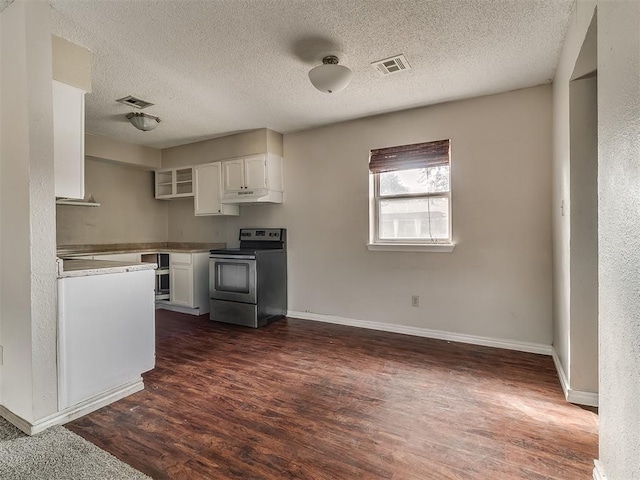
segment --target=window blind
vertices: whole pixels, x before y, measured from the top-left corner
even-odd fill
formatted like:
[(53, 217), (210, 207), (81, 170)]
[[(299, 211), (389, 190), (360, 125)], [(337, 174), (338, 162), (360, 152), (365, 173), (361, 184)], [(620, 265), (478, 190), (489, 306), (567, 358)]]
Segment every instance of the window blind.
[(369, 169), (371, 173), (378, 173), (431, 167), (449, 165), (450, 139), (442, 140), (408, 145), (404, 145), (371, 150), (369, 164)]

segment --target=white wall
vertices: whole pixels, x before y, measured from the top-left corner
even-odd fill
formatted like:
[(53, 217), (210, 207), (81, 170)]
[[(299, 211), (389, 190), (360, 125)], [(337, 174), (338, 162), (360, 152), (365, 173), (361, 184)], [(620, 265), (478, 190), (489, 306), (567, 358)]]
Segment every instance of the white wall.
[[(570, 22), (563, 46), (553, 85), (553, 180), (552, 211), (553, 233), (553, 308), (554, 328), (553, 343), (562, 367), (571, 387), (572, 371), (570, 340), (571, 324), (572, 319), (571, 312), (571, 188), (570, 137), (570, 81), (574, 73), (579, 55), (594, 13), (595, 1), (583, 1), (577, 3)], [(582, 68), (581, 62), (576, 69)]]
[[(289, 310), (299, 311), (550, 345), (552, 340), (550, 184), (551, 150), (551, 87), (545, 86), (363, 119), (284, 136), (285, 182), (285, 201), (284, 205), (241, 207), (241, 217), (226, 219), (229, 245), (237, 244), (237, 230), (243, 226), (287, 226), (289, 237)], [(368, 252), (368, 153), (373, 148), (450, 138), (452, 147), (452, 203), (453, 237), (457, 245), (453, 253)], [(420, 308), (411, 308), (411, 295), (420, 295)]]
[(599, 239), (600, 249), (599, 272), (600, 398), (600, 460), (608, 480), (627, 480), (640, 478), (640, 210), (640, 2), (634, 1), (598, 2), (598, 36), (599, 156)]
[(31, 423), (57, 410), (55, 271), (55, 219), (53, 173), (53, 144), (50, 6), (45, 2), (15, 1), (0, 14), (2, 40), (0, 57), (2, 61), (1, 76), (2, 99), (1, 120), (0, 208), (1, 242), (0, 300), (1, 336), (4, 348), (4, 364), (2, 368), (2, 405)]

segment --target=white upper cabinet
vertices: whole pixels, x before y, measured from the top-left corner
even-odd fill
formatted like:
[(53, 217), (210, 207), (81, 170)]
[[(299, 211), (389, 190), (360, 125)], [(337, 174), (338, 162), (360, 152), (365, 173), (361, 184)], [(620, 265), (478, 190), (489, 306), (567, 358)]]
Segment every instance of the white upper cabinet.
[(281, 192), (283, 191), (282, 166), (282, 157), (269, 153), (264, 154), (258, 154), (236, 159), (222, 161), (224, 185), (224, 193), (228, 193), (256, 189), (266, 189)]
[(188, 197), (194, 196), (193, 181), (193, 167), (180, 168), (161, 170), (155, 171), (155, 199), (166, 199)]
[(244, 159), (235, 159), (222, 162), (224, 175), (224, 191), (239, 191), (244, 189)]
[(267, 163), (265, 155), (253, 155), (244, 159), (244, 170), (245, 188), (248, 189), (258, 189), (267, 188)]
[(222, 187), (221, 162), (201, 165), (194, 167), (194, 179), (195, 185), (194, 200), (195, 216), (216, 215), (239, 215), (239, 207), (236, 205), (227, 205), (221, 203)]
[(76, 199), (84, 199), (85, 194), (84, 181), (84, 98), (85, 92), (80, 89), (53, 79), (53, 103), (55, 196)]

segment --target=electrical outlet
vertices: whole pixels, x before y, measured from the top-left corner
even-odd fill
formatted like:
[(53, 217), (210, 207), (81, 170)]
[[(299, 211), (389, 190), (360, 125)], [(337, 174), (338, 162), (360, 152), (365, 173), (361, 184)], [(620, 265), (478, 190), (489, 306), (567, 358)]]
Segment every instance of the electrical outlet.
[(414, 294), (411, 298), (411, 306), (414, 307), (419, 307), (419, 296), (415, 295)]

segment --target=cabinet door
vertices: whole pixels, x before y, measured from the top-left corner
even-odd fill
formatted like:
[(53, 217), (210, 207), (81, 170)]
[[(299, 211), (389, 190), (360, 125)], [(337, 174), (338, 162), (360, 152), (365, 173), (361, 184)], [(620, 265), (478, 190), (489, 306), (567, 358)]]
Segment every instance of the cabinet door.
[(265, 155), (261, 154), (247, 157), (244, 159), (245, 167), (244, 165), (245, 175), (245, 187), (248, 189), (259, 189), (266, 188), (266, 162)]
[(172, 264), (170, 271), (170, 302), (175, 304), (194, 308), (193, 283), (193, 272), (192, 265)]
[(236, 205), (227, 205), (221, 203), (222, 187), (222, 180), (221, 175), (222, 169), (220, 161), (212, 164), (200, 165), (194, 168), (195, 196), (194, 200), (195, 216), (214, 215), (239, 215), (239, 207)]
[(221, 167), (221, 163), (211, 163), (213, 164), (201, 165), (194, 168), (195, 180), (195, 197), (194, 201), (195, 215), (213, 215), (221, 213), (221, 205), (220, 201)]
[(244, 164), (243, 159), (237, 159), (235, 160), (230, 160), (222, 162), (224, 181), (224, 188), (225, 192), (234, 192), (242, 190), (244, 186)]
[(54, 160), (55, 196), (76, 199), (83, 199), (85, 194), (84, 183), (84, 91), (72, 86), (53, 80), (53, 113), (54, 135)]

